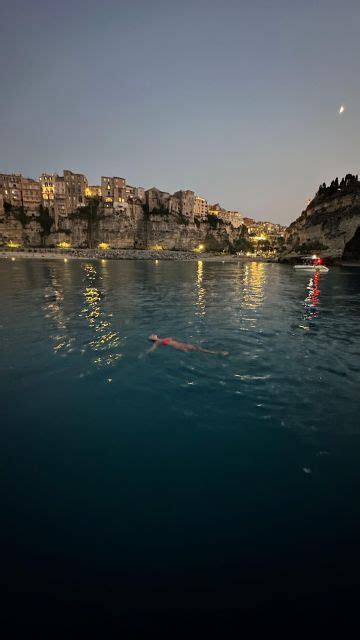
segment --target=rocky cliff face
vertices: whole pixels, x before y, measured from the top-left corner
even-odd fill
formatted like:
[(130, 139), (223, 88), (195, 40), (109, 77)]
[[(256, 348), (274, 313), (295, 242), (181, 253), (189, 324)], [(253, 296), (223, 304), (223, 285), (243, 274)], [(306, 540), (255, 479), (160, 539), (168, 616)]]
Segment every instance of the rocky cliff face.
[[(81, 214), (60, 220), (56, 232), (53, 228), (46, 240), (46, 246), (56, 246), (62, 242), (66, 242), (77, 248), (95, 247), (104, 242), (113, 248), (124, 249), (145, 249), (158, 246), (164, 249), (191, 250), (201, 244), (208, 250), (232, 249), (239, 239), (247, 235), (246, 227), (235, 228), (230, 223), (215, 219), (210, 221), (198, 218), (189, 219), (174, 209), (170, 211), (157, 207), (151, 212), (140, 204), (130, 204), (125, 210), (101, 209), (91, 223), (87, 217)], [(10, 213), (0, 218), (0, 246), (12, 242), (31, 247), (39, 247), (44, 243), (41, 234), (42, 229), (36, 217), (29, 218), (25, 226)]]
[(360, 259), (360, 183), (356, 177), (351, 176), (351, 180), (341, 182), (341, 187), (334, 183), (330, 187), (322, 186), (318, 193), (298, 219), (293, 222), (287, 229), (285, 239), (285, 253), (289, 255), (297, 253), (305, 254), (314, 252), (327, 257), (339, 258)]

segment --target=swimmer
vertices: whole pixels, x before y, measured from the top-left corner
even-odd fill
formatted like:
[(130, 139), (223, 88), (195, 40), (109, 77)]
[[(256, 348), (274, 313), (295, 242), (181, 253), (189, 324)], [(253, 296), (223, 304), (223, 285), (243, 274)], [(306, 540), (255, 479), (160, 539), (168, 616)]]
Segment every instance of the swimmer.
[(175, 349), (187, 352), (193, 351), (225, 356), (230, 355), (225, 351), (216, 351), (205, 349), (197, 345), (181, 342), (176, 341), (171, 337), (164, 338), (160, 338), (155, 334), (151, 334), (148, 339), (154, 343), (148, 352), (154, 351), (157, 347), (161, 345), (165, 346), (169, 346)]

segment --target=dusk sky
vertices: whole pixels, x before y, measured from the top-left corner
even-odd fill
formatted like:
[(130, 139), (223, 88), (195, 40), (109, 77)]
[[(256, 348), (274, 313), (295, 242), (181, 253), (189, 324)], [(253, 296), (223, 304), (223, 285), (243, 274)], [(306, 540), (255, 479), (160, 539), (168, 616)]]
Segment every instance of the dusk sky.
[[(0, 0), (1, 11), (0, 34), (0, 172), (19, 172), (34, 178), (44, 171), (61, 172), (65, 168), (86, 174), (92, 184), (98, 184), (102, 174), (124, 176), (130, 184), (172, 191), (189, 188), (211, 201), (258, 219), (268, 219), (286, 224), (297, 217), (321, 182), (360, 171), (360, 0), (273, 0), (178, 0), (101, 0), (16, 0), (11, 2)], [(337, 114), (341, 104), (347, 105), (344, 114)]]

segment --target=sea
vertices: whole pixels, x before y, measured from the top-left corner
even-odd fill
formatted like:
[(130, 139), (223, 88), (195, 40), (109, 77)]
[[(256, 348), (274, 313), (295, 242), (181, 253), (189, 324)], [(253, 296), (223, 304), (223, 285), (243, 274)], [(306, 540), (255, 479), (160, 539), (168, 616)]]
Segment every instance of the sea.
[[(60, 629), (63, 637), (83, 637), (91, 630), (104, 638), (115, 630), (134, 637), (147, 636), (166, 625), (170, 637), (179, 629), (205, 637), (215, 630), (227, 638), (230, 629), (260, 622), (319, 621), (325, 627), (336, 614), (349, 621), (358, 606), (360, 579), (360, 339), (360, 271), (354, 268), (330, 268), (329, 274), (296, 273), (290, 266), (260, 262), (40, 260), (18, 259), (0, 261), (0, 536), (3, 628), (20, 629), (29, 636), (42, 628), (50, 638)], [(230, 355), (180, 351), (164, 345), (149, 353), (149, 335), (154, 333)]]

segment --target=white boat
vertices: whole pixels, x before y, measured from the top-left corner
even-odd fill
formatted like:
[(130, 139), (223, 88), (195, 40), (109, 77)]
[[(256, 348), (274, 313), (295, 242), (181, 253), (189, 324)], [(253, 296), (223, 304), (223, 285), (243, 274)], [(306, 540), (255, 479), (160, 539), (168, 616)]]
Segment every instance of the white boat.
[(319, 258), (315, 255), (311, 256), (304, 256), (300, 258), (301, 262), (294, 265), (294, 269), (299, 272), (325, 273), (329, 272), (329, 268), (324, 265), (321, 258)]

